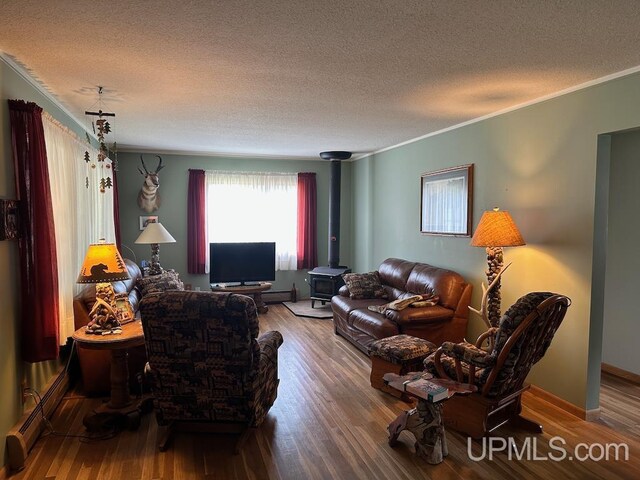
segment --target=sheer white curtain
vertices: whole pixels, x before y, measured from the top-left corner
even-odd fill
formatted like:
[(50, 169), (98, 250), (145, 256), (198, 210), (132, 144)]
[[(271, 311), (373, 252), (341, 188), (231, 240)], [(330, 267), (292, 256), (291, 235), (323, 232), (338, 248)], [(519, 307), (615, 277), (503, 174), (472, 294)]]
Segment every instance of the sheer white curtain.
[(466, 232), (467, 226), (466, 224), (467, 220), (466, 178), (462, 177), (458, 177), (423, 183), (423, 215), (422, 224), (428, 231), (454, 233), (462, 233)]
[[(43, 113), (43, 124), (47, 154), (56, 240), (57, 265), (59, 285), (60, 335), (61, 343), (74, 332), (73, 297), (82, 287), (76, 281), (88, 245), (104, 238), (109, 242), (115, 242), (115, 232), (113, 212), (113, 189), (106, 189), (104, 193), (100, 193), (99, 186), (100, 179), (111, 175), (110, 160), (96, 162), (97, 150), (80, 141), (75, 134), (60, 124), (48, 114)], [(91, 168), (91, 164), (84, 163), (84, 151), (88, 151), (96, 168)], [(85, 186), (88, 178), (89, 187)]]
[(295, 270), (297, 266), (297, 174), (211, 171), (206, 171), (205, 175), (207, 232), (207, 252), (206, 273), (209, 267), (208, 244), (218, 242), (276, 242), (276, 270)]

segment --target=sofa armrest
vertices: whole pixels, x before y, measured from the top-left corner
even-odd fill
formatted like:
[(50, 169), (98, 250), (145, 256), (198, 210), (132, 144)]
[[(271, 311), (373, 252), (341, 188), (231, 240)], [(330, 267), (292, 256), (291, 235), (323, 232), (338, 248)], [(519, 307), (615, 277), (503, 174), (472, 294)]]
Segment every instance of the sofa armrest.
[(417, 308), (409, 307), (399, 311), (396, 311), (387, 309), (384, 313), (384, 315), (387, 319), (391, 320), (400, 325), (413, 325), (424, 324), (439, 323), (451, 320), (453, 317), (453, 311), (438, 305), (433, 306), (421, 307)]
[(346, 285), (342, 285), (344, 286), (341, 286), (338, 292), (339, 295), (346, 297), (350, 297), (350, 292), (347, 286)]
[(468, 319), (469, 313), (469, 306), (471, 301), (471, 297), (473, 288), (471, 284), (466, 284), (455, 310), (455, 316), (464, 319)]
[(495, 356), (467, 342), (458, 343), (444, 342), (441, 347), (443, 353), (455, 359), (466, 362), (479, 368), (484, 368), (492, 366), (495, 364)]
[(80, 297), (76, 297), (73, 302), (74, 318), (74, 327), (76, 330), (88, 324), (90, 320), (89, 315), (89, 311), (86, 307), (84, 300)]

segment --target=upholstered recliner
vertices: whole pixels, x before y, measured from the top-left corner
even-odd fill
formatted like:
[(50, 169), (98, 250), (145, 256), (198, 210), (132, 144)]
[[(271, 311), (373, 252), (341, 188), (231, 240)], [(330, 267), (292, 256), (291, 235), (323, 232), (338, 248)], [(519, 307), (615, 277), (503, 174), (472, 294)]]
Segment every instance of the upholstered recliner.
[(168, 443), (173, 426), (201, 430), (224, 432), (242, 433), (237, 449), (246, 436), (250, 427), (257, 427), (263, 422), (269, 409), (276, 399), (279, 380), (277, 374), (277, 350), (284, 340), (278, 331), (267, 332), (258, 338), (259, 327), (255, 304), (250, 297), (235, 294), (185, 291), (170, 291), (145, 296), (140, 305), (141, 316), (148, 359), (147, 372), (153, 395), (157, 421), (161, 428), (159, 432), (159, 445), (162, 451)]
[[(498, 328), (492, 328), (480, 337), (475, 345), (466, 342), (458, 343), (444, 342), (439, 349), (425, 360), (424, 365), (428, 371), (441, 378), (448, 378), (475, 385), (479, 391), (468, 396), (455, 395), (443, 404), (444, 424), (474, 438), (481, 438), (508, 422), (536, 433), (542, 433), (542, 426), (521, 416), (521, 395), (529, 386), (524, 383), (531, 367), (544, 356), (570, 305), (570, 299), (564, 296), (547, 292), (534, 292), (521, 297), (502, 317)], [(487, 339), (494, 345), (488, 352), (480, 347)]]

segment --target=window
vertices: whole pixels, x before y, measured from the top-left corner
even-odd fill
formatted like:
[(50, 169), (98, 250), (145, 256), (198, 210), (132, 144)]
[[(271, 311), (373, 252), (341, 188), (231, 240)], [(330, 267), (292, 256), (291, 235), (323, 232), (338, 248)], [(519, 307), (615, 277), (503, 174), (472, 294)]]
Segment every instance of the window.
[(297, 174), (281, 173), (230, 172), (218, 171), (207, 171), (205, 175), (206, 207), (206, 255), (205, 270), (208, 274), (208, 244), (216, 242), (276, 242), (276, 270), (296, 270), (297, 264)]

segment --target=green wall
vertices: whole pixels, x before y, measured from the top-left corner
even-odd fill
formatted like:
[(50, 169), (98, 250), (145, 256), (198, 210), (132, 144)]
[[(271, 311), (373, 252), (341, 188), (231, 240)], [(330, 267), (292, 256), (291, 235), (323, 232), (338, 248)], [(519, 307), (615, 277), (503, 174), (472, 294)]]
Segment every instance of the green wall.
[(608, 221), (608, 235), (607, 239), (603, 334), (603, 362), (640, 375), (640, 351), (637, 347), (636, 342), (640, 329), (635, 311), (637, 307), (638, 270), (640, 272), (640, 256), (637, 249), (640, 244), (640, 224), (637, 219), (640, 208), (640, 197), (637, 192), (640, 181), (640, 131), (635, 131), (611, 135), (611, 151), (610, 184), (616, 187), (609, 190)]
[[(496, 205), (511, 212), (528, 245), (505, 250), (506, 261), (514, 263), (503, 279), (503, 308), (531, 290), (551, 290), (568, 295), (574, 302), (546, 357), (534, 368), (529, 381), (583, 408), (597, 408), (602, 339), (605, 257), (607, 249), (617, 247), (606, 239), (611, 136), (602, 134), (640, 127), (640, 74), (633, 74), (364, 158), (343, 165), (341, 262), (359, 271), (373, 270), (384, 258), (395, 256), (455, 269), (475, 285), (473, 304), (480, 302), (480, 282), (484, 280), (485, 258), (483, 249), (469, 247), (469, 239), (420, 235), (419, 230), (419, 174), (466, 163), (475, 163), (473, 224), (477, 224), (482, 212)], [(186, 210), (187, 170), (191, 168), (260, 171), (315, 171), (318, 175), (318, 235), (320, 264), (327, 264), (327, 242), (329, 167), (327, 162), (203, 156), (163, 155), (167, 167), (160, 173), (163, 204), (157, 215), (178, 242), (161, 246), (162, 266), (178, 270), (186, 282), (207, 289), (207, 277), (186, 275)], [(8, 280), (0, 291), (0, 386), (0, 434), (1, 438), (21, 415), (20, 383), (25, 379), (33, 388), (40, 389), (56, 369), (56, 362), (25, 364), (19, 358), (18, 252), (16, 243), (0, 241), (0, 276)], [(0, 198), (15, 198), (14, 177), (11, 154), (7, 99), (12, 97), (36, 102), (61, 122), (84, 136), (79, 125), (0, 58)], [(149, 246), (137, 245), (139, 209), (136, 200), (143, 179), (138, 172), (139, 153), (121, 153), (119, 181), (123, 243), (134, 250), (138, 259), (149, 258)], [(275, 289), (290, 289), (293, 282), (306, 297), (305, 272), (278, 272)], [(467, 339), (473, 340), (483, 329), (479, 318), (471, 317)], [(0, 442), (0, 459), (6, 464), (4, 442)]]
[[(2, 391), (0, 395), (0, 467), (6, 464), (5, 445), (4, 439), (7, 431), (12, 427), (22, 414), (21, 385), (23, 381), (31, 388), (40, 391), (57, 369), (58, 363), (54, 361), (33, 364), (21, 362), (19, 348), (19, 262), (17, 241), (0, 241), (0, 278), (4, 279), (0, 291), (0, 384)], [(0, 199), (16, 199), (9, 118), (7, 99), (19, 99), (35, 102), (59, 121), (80, 134), (84, 136), (82, 128), (52, 101), (35, 88), (0, 56)]]
[[(525, 292), (549, 290), (568, 295), (572, 300), (572, 306), (549, 351), (529, 376), (531, 382), (583, 408), (596, 408), (598, 388), (587, 391), (587, 369), (589, 354), (597, 149), (599, 134), (640, 126), (640, 74), (633, 74), (436, 135), (358, 160), (352, 167), (352, 180), (354, 268), (359, 271), (373, 270), (385, 258), (394, 256), (450, 268), (459, 272), (474, 284), (473, 304), (478, 305), (486, 266), (484, 249), (469, 246), (469, 239), (420, 235), (419, 230), (420, 173), (471, 163), (475, 164), (473, 225), (477, 225), (482, 212), (496, 206), (511, 212), (527, 243), (524, 247), (505, 249), (505, 261), (514, 263), (502, 280), (503, 311)], [(482, 321), (471, 315), (467, 339), (474, 340), (483, 329)], [(591, 340), (601, 344), (601, 332), (596, 327)]]
[[(159, 220), (176, 239), (176, 244), (160, 244), (160, 262), (163, 267), (175, 269), (184, 281), (204, 290), (208, 289), (208, 275), (187, 275), (187, 194), (189, 169), (269, 172), (317, 172), (317, 204), (319, 264), (324, 265), (328, 263), (328, 224), (329, 162), (320, 160), (281, 160), (262, 158), (215, 157), (162, 154), (164, 167), (160, 173), (160, 190), (162, 203), (157, 213)], [(134, 251), (138, 261), (150, 258), (150, 246), (133, 244), (139, 233), (139, 216), (147, 214), (137, 206), (137, 197), (144, 179), (137, 169), (140, 164), (140, 153), (129, 153), (118, 154), (119, 170), (118, 174), (122, 243)], [(342, 166), (341, 241), (341, 264), (350, 264), (351, 200), (349, 189), (351, 182), (351, 164), (344, 161)], [(307, 271), (277, 271), (273, 290), (290, 290), (294, 282), (302, 297), (308, 297), (309, 291), (305, 280)], [(152, 154), (147, 153), (143, 155), (149, 168), (156, 166), (158, 161)], [(130, 257), (130, 251), (123, 247), (123, 254)], [(233, 208), (233, 204), (219, 206), (221, 208)]]

